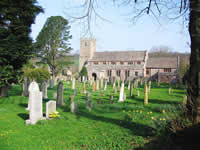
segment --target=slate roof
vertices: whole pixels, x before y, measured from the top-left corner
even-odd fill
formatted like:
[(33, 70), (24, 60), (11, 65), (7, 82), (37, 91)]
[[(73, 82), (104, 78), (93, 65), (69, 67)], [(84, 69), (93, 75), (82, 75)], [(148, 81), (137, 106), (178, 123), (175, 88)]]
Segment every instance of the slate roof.
[(106, 52), (95, 52), (94, 55), (89, 61), (139, 61), (137, 60), (143, 61), (145, 59), (146, 51), (108, 51)]
[(146, 68), (177, 68), (177, 62), (178, 64), (177, 59), (177, 57), (151, 57), (147, 59), (147, 63)]

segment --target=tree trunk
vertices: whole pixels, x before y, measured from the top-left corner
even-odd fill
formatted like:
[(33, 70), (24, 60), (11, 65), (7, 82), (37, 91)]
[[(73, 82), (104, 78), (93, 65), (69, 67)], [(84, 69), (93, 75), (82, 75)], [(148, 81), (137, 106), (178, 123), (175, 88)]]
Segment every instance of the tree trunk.
[(3, 86), (5, 87), (0, 87), (0, 97), (8, 97), (8, 86)]
[(190, 0), (190, 14), (189, 31), (191, 39), (191, 47), (190, 66), (188, 78), (188, 83), (187, 96), (188, 94), (187, 105), (189, 115), (193, 118), (192, 119), (193, 123), (197, 123), (200, 122), (200, 44), (200, 10), (200, 1), (194, 0)]

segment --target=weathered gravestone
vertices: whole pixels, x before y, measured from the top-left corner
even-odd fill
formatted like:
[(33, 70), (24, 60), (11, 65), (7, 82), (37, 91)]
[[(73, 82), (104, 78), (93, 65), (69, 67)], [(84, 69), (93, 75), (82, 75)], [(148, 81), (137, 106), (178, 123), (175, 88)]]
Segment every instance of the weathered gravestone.
[(130, 90), (130, 84), (131, 84), (129, 80), (128, 85), (128, 90)]
[(86, 93), (85, 80), (83, 83), (83, 93)]
[(53, 88), (54, 84), (54, 80), (52, 78), (50, 81), (50, 88)]
[(151, 81), (149, 81), (148, 93), (149, 92), (150, 94), (151, 88)]
[(74, 94), (76, 97), (77, 93), (77, 89), (74, 90)]
[(93, 92), (97, 91), (96, 90), (96, 85), (94, 80), (93, 84), (92, 88), (93, 86)]
[(169, 88), (168, 92), (170, 93), (168, 94), (171, 94), (171, 90), (173, 89)]
[(124, 82), (122, 82), (120, 91), (119, 102), (123, 102), (124, 100)]
[(92, 101), (90, 99), (90, 93), (88, 91), (86, 94), (86, 100), (87, 98), (86, 104), (86, 108), (90, 110), (91, 110), (93, 105), (92, 106)]
[(116, 87), (116, 84), (114, 79), (113, 84), (113, 89), (117, 88)]
[(144, 86), (144, 105), (147, 105), (148, 103), (148, 90), (147, 83), (145, 83)]
[(78, 111), (78, 106), (76, 102), (74, 102), (74, 95), (71, 95), (70, 98), (71, 103), (70, 108), (72, 113), (77, 113)]
[(22, 96), (28, 96), (29, 93), (28, 92), (29, 81), (26, 76), (25, 78), (24, 76), (23, 80), (23, 84), (22, 87), (23, 91), (22, 92)]
[(56, 111), (56, 101), (51, 100), (47, 102), (46, 105), (46, 118), (49, 118), (49, 116), (51, 113), (55, 113)]
[(105, 91), (107, 88), (107, 80), (105, 80), (104, 89)]
[(53, 94), (53, 98), (57, 98), (57, 93), (55, 91)]
[(120, 91), (120, 80), (118, 80), (118, 91)]
[(30, 119), (26, 120), (26, 124), (34, 124), (38, 121), (42, 119), (44, 119), (43, 116), (42, 109), (43, 111), (42, 106), (42, 92), (39, 91), (39, 87), (37, 83), (36, 82), (32, 82), (29, 87), (29, 118)]
[(113, 104), (114, 103), (113, 96), (112, 94), (110, 97), (110, 104)]
[(100, 84), (102, 90), (103, 86), (103, 78), (101, 78), (100, 82), (101, 86)]
[(126, 93), (124, 91), (123, 97), (123, 101), (127, 100), (126, 99)]
[[(30, 83), (28, 90), (28, 91), (30, 95), (30, 91), (39, 91), (39, 87), (37, 83), (34, 81)], [(29, 94), (28, 107), (25, 109), (28, 110), (30, 109), (30, 96)]]
[(117, 88), (115, 88), (114, 91), (114, 93), (117, 93)]
[(57, 87), (57, 105), (60, 106), (64, 104), (63, 99), (63, 83), (60, 81)]
[(134, 96), (133, 95), (133, 83), (131, 83), (130, 86), (130, 97)]
[(43, 98), (46, 99), (48, 98), (47, 93), (47, 82), (43, 81), (41, 85), (41, 89)]
[(75, 81), (76, 81), (74, 77), (72, 80), (72, 89), (75, 89)]
[(138, 89), (137, 91), (137, 95), (139, 98), (140, 94), (140, 91)]
[(96, 90), (99, 90), (99, 80), (96, 80)]

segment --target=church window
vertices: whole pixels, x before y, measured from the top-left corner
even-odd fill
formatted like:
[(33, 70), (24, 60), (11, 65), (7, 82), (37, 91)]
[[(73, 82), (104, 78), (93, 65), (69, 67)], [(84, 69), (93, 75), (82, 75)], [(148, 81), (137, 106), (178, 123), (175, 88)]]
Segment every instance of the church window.
[(150, 73), (150, 71), (148, 70), (146, 70), (146, 75), (149, 75)]
[(142, 63), (139, 61), (137, 61), (138, 66), (140, 64)]
[(95, 65), (99, 64), (97, 63), (99, 62), (94, 62)]
[(133, 63), (134, 62), (130, 61), (129, 60), (128, 65), (132, 65)]
[(126, 70), (125, 73), (126, 78), (129, 77), (130, 73), (130, 71), (128, 70)]
[(108, 70), (107, 74), (108, 76), (112, 76), (112, 70)]
[(138, 76), (138, 72), (135, 72), (135, 76)]
[(119, 70), (116, 71), (117, 76), (120, 76), (121, 71)]
[(164, 68), (164, 72), (171, 72), (171, 68)]
[(106, 64), (106, 61), (104, 61), (103, 64)]
[(125, 62), (120, 62), (121, 65), (125, 64), (123, 63)]

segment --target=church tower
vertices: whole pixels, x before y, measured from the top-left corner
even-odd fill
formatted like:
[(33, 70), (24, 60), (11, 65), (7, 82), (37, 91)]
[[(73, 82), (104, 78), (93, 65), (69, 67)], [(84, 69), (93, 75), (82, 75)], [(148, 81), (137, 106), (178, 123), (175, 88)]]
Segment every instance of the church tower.
[(80, 41), (80, 50), (79, 65), (79, 72), (80, 72), (83, 66), (88, 60), (89, 59), (91, 59), (96, 51), (96, 39), (90, 38), (81, 38)]

